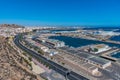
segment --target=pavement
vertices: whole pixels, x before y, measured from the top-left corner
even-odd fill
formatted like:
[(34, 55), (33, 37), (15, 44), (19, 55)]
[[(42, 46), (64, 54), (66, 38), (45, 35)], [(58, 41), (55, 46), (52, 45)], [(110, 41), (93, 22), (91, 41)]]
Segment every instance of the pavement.
[(49, 80), (66, 80), (64, 79), (66, 78), (55, 71), (53, 70), (49, 73), (45, 72), (45, 73), (40, 74), (41, 76), (47, 78)]

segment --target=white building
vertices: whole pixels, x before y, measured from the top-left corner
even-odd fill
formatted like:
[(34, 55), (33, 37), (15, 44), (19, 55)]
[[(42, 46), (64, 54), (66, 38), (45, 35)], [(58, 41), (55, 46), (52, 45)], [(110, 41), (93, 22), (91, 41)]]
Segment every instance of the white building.
[(41, 50), (45, 51), (43, 52), (48, 52), (49, 48), (45, 47), (41, 47)]
[[(99, 44), (97, 45), (93, 45), (89, 47), (92, 49), (92, 50), (94, 54), (96, 54), (112, 49), (107, 45), (103, 44)], [(96, 49), (96, 50), (95, 51), (95, 49)]]
[(85, 53), (79, 53), (79, 57), (81, 60), (90, 64), (92, 64), (99, 67), (104, 69), (105, 68), (111, 65), (111, 61), (104, 59), (100, 57), (95, 56)]
[(50, 56), (52, 56), (59, 53), (57, 52), (59, 51), (57, 51), (53, 49), (49, 49), (48, 54), (49, 52)]
[(51, 39), (49, 39), (45, 41), (47, 42), (47, 43), (55, 47), (64, 47), (65, 45), (66, 44), (62, 41)]

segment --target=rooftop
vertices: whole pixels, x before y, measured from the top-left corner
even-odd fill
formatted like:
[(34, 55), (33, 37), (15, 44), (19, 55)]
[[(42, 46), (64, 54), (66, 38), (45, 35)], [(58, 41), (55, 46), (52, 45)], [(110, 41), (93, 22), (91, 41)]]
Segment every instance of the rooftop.
[(93, 56), (86, 53), (78, 53), (79, 56), (87, 59), (88, 57), (88, 59), (92, 57), (93, 57)]
[(102, 48), (105, 48), (106, 45), (104, 44), (99, 44), (95, 45), (93, 45), (91, 46), (98, 49)]
[(102, 65), (107, 64), (105, 63), (111, 62), (107, 60), (99, 57), (93, 57), (88, 60), (90, 60)]
[(103, 65), (110, 62), (110, 61), (107, 60), (93, 55), (83, 52), (76, 51), (73, 49), (72, 49), (68, 51), (72, 52), (70, 53), (75, 52), (79, 57), (83, 57), (82, 58), (90, 60), (99, 64)]

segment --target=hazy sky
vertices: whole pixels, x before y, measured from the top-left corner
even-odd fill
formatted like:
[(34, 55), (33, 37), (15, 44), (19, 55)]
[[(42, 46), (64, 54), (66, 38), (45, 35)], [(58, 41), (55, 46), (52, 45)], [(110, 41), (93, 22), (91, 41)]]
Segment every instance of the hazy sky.
[(55, 24), (53, 25), (59, 24), (63, 24), (72, 25), (76, 24), (81, 25), (120, 25), (120, 0), (0, 0), (0, 23), (12, 23), (28, 25), (32, 25), (47, 24)]

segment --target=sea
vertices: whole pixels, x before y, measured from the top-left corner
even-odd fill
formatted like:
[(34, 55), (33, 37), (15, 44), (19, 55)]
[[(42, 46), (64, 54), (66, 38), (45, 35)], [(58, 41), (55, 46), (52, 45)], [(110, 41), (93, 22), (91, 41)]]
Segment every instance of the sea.
[(119, 58), (120, 60), (120, 52), (114, 52), (116, 53), (112, 53), (111, 56), (115, 58)]
[(93, 40), (91, 40), (80, 38), (76, 38), (65, 36), (50, 36), (49, 39), (54, 39), (59, 40), (65, 42), (65, 46), (66, 45), (70, 47), (75, 47), (75, 48), (84, 46), (94, 44), (106, 44), (112, 47), (116, 47), (120, 48), (120, 44), (117, 44), (105, 42)]
[[(65, 46), (66, 45), (70, 47), (75, 47), (75, 48), (84, 46), (94, 44), (105, 44), (110, 46), (111, 47), (116, 47), (120, 48), (120, 44), (117, 44), (105, 42), (93, 40), (90, 40), (81, 38), (77, 38), (65, 36), (52, 36), (48, 38), (50, 39), (54, 39), (59, 40), (65, 42)], [(111, 29), (111, 27), (109, 28), (104, 27), (106, 28), (102, 27), (104, 28), (99, 27), (101, 28), (82, 28), (85, 30), (100, 30), (109, 31), (120, 32), (120, 28), (117, 27), (117, 28), (112, 27)], [(109, 39), (115, 41), (120, 41), (120, 36), (114, 36)], [(111, 55), (111, 56), (116, 58), (120, 58), (120, 52), (112, 54)], [(65, 31), (73, 31), (76, 29), (70, 30), (72, 29), (68, 30)], [(61, 30), (54, 30), (57, 31), (63, 31)], [(54, 31), (53, 29), (52, 33)]]
[(109, 39), (111, 40), (120, 42), (120, 35), (118, 36), (114, 36)]

